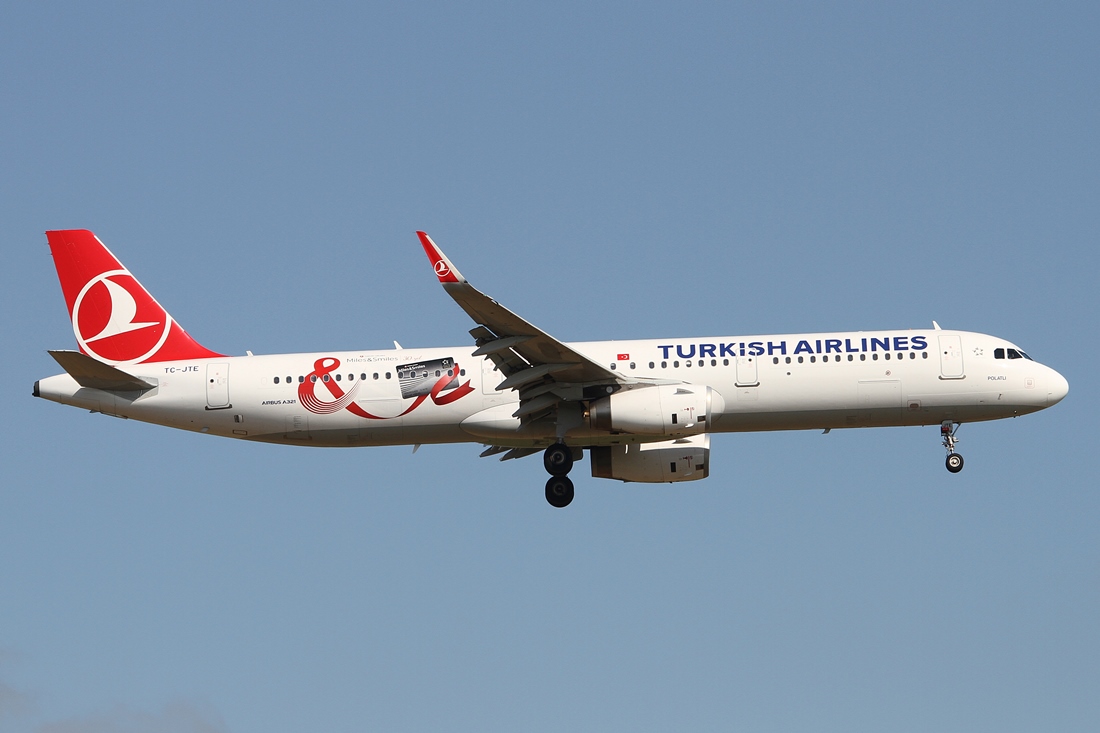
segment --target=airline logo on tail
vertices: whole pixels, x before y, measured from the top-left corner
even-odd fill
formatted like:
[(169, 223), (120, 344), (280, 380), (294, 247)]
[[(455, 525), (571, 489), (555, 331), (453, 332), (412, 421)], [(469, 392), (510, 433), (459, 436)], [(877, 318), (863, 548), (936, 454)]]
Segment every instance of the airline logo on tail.
[(73, 304), (72, 323), (78, 344), (85, 353), (102, 361), (113, 362), (142, 362), (153, 356), (163, 345), (171, 329), (172, 318), (148, 295), (127, 270), (116, 270), (100, 274), (84, 285)]
[(196, 343), (102, 243), (87, 229), (46, 232), (71, 318), (75, 337), (82, 352), (107, 364), (130, 364), (222, 356)]

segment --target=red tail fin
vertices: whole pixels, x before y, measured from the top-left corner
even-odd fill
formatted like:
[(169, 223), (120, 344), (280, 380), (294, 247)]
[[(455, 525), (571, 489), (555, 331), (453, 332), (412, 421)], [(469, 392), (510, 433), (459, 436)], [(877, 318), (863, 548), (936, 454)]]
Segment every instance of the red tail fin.
[(83, 353), (109, 364), (130, 364), (179, 360), (222, 356), (201, 346), (187, 334), (91, 231), (85, 230), (46, 231), (78, 345)]

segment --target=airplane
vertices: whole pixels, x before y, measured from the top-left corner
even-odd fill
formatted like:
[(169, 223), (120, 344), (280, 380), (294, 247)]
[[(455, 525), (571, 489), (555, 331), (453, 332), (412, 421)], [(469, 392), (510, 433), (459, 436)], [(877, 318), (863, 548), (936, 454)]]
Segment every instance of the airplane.
[(1068, 395), (1068, 380), (1012, 343), (991, 335), (939, 328), (922, 329), (566, 343), (556, 339), (473, 287), (425, 232), (416, 232), (442, 289), (473, 319), (472, 345), (437, 348), (392, 349), (267, 355), (226, 356), (203, 347), (163, 308), (92, 232), (83, 229), (46, 232), (79, 350), (49, 350), (65, 373), (35, 381), (33, 396), (107, 415), (231, 438), (299, 446), (381, 446), (473, 442), (485, 445), (481, 455), (507, 460), (542, 453), (546, 471), (545, 500), (558, 509), (570, 504), (576, 491), (568, 473), (587, 450), (593, 477), (645, 483), (672, 483), (708, 477), (711, 433), (938, 425), (949, 472), (960, 472), (964, 460), (956, 450), (960, 424), (1015, 417), (1047, 408)]

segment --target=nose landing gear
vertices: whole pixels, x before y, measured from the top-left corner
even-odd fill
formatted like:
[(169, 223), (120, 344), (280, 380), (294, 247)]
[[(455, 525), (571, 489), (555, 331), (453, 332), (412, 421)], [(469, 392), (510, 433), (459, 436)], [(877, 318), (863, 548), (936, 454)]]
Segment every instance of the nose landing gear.
[(545, 493), (546, 499), (550, 505), (556, 508), (563, 508), (569, 505), (574, 497), (574, 485), (567, 475), (573, 466), (574, 462), (572, 450), (562, 443), (555, 443), (547, 448), (544, 454), (544, 465), (551, 478), (546, 482)]
[(942, 443), (947, 452), (946, 462), (945, 460), (947, 470), (952, 473), (957, 473), (961, 471), (964, 464), (963, 457), (959, 454), (955, 452), (955, 447), (958, 441), (956, 434), (960, 425), (948, 420), (941, 423), (941, 433)]

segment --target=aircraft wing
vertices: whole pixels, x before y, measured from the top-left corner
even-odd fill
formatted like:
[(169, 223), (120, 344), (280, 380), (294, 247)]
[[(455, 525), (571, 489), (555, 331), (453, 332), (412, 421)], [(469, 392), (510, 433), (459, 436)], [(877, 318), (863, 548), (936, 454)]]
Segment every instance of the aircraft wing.
[(497, 389), (515, 389), (520, 393), (521, 405), (516, 415), (521, 418), (552, 410), (560, 400), (581, 400), (584, 391), (596, 387), (624, 384), (630, 380), (581, 354), (533, 325), (470, 285), (426, 233), (418, 231), (418, 236), (440, 282), (446, 291), (478, 325), (471, 333), (478, 347), (474, 356), (488, 356), (496, 365), (504, 377)]

